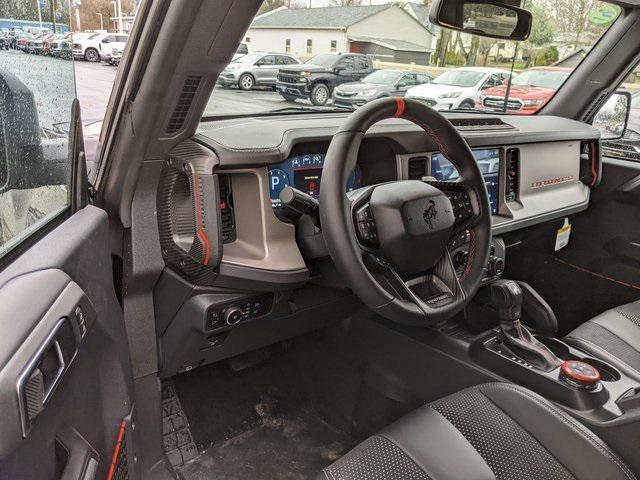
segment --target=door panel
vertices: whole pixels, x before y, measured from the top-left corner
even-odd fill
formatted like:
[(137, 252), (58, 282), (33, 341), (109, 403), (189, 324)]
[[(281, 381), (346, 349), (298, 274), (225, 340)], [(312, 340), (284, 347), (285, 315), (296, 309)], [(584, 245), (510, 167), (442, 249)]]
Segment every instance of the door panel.
[(80, 478), (88, 469), (94, 471), (94, 478), (105, 478), (121, 422), (131, 411), (132, 376), (122, 314), (113, 289), (107, 214), (99, 209), (88, 205), (48, 234), (0, 273), (0, 364), (0, 479), (28, 479)]

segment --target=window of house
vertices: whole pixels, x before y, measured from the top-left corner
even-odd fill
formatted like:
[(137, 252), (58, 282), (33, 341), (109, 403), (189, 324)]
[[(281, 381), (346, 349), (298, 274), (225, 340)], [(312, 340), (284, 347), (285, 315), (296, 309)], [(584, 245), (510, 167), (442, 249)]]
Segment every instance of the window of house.
[(286, 39), (285, 42), (285, 53), (291, 53), (291, 39)]
[(313, 54), (313, 44), (312, 39), (307, 39), (306, 48), (306, 53), (309, 55)]
[(337, 40), (331, 40), (331, 44), (330, 51), (332, 53), (336, 53), (337, 51)]

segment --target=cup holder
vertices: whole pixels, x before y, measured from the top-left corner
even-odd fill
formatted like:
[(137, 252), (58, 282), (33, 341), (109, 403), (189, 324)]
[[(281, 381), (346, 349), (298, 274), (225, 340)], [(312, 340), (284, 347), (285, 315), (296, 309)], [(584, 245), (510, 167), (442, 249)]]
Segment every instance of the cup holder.
[(600, 372), (601, 380), (611, 382), (621, 380), (621, 375), (615, 368), (600, 360), (590, 357), (580, 357), (572, 354), (568, 345), (561, 341), (555, 338), (540, 336), (535, 335), (537, 339), (546, 346), (559, 358), (563, 360), (578, 360), (586, 362), (596, 368)]
[(600, 360), (594, 358), (588, 357), (584, 357), (582, 360), (596, 368), (600, 373), (602, 380), (610, 382), (617, 381), (621, 379), (621, 374), (614, 368), (608, 364)]

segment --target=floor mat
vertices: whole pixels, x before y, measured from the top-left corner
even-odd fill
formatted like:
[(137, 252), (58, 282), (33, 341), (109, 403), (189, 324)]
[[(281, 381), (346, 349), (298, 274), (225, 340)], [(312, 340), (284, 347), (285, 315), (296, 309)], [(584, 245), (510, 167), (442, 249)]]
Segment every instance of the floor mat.
[(351, 436), (329, 425), (312, 407), (302, 388), (302, 380), (292, 361), (285, 355), (278, 355), (261, 365), (238, 372), (232, 372), (224, 362), (174, 377), (174, 386), (189, 423), (194, 440), (201, 454), (179, 470), (185, 480), (288, 479), (312, 479), (325, 467), (340, 457), (357, 443)]

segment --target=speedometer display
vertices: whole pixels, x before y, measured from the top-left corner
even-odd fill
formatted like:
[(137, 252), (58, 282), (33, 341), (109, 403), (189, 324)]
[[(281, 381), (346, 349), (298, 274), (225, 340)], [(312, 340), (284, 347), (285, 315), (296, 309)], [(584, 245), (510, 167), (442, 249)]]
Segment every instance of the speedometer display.
[[(325, 154), (307, 154), (290, 158), (278, 164), (268, 167), (269, 174), (270, 196), (272, 205), (275, 209), (281, 207), (280, 197), (280, 193), (285, 186), (291, 186), (308, 194), (315, 198), (319, 197)], [(357, 166), (349, 177), (345, 187), (346, 191), (351, 191), (361, 187), (362, 181), (361, 169)]]

